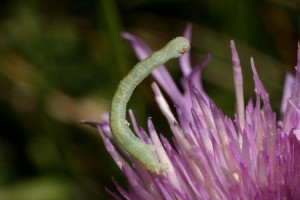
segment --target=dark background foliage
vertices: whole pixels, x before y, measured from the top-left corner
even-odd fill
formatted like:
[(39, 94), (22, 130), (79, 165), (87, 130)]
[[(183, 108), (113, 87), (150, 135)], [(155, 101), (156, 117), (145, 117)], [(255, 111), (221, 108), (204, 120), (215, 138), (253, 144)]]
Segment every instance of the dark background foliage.
[[(109, 199), (104, 187), (115, 190), (111, 180), (112, 176), (126, 187), (126, 181), (119, 170), (105, 150), (96, 130), (78, 123), (81, 119), (100, 121), (101, 114), (109, 110), (109, 103), (118, 82), (137, 61), (129, 44), (120, 37), (121, 31), (126, 30), (139, 36), (154, 49), (158, 49), (175, 36), (181, 35), (187, 22), (193, 23), (192, 63), (197, 64), (206, 53), (211, 53), (212, 61), (204, 71), (203, 78), (206, 90), (227, 115), (233, 116), (235, 98), (234, 94), (229, 44), (230, 39), (234, 39), (240, 55), (244, 73), (246, 98), (253, 96), (253, 85), (249, 62), (250, 55), (254, 57), (259, 74), (269, 92), (275, 111), (279, 110), (285, 72), (293, 72), (296, 61), (297, 42), (300, 30), (300, 4), (298, 0), (225, 0), (90, 0), (86, 1), (78, 0), (2, 0), (0, 6), (0, 119), (1, 123), (0, 146), (0, 199), (15, 200)], [(153, 80), (149, 76), (137, 90), (128, 106), (133, 109), (140, 124), (144, 127), (147, 116), (152, 116), (158, 130), (166, 135), (170, 132), (154, 101), (153, 95), (149, 86)], [(179, 83), (180, 75), (177, 62), (172, 60), (168, 66), (175, 80)]]

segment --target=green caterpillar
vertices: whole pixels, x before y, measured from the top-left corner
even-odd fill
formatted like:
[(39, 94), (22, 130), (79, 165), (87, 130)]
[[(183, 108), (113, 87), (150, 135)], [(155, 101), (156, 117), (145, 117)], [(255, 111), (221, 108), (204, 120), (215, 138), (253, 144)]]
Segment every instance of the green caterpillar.
[(163, 173), (168, 167), (166, 163), (160, 163), (155, 153), (155, 145), (146, 144), (137, 137), (134, 134), (129, 127), (128, 123), (126, 120), (126, 110), (127, 104), (136, 86), (140, 84), (150, 73), (160, 65), (165, 63), (172, 58), (176, 58), (182, 55), (187, 52), (190, 48), (190, 42), (186, 38), (182, 37), (177, 37), (169, 42), (167, 45), (160, 50), (155, 52), (144, 60), (136, 64), (131, 70), (120, 82), (112, 100), (110, 115), (110, 126), (112, 133), (119, 145), (127, 151), (131, 155), (139, 161), (150, 171), (154, 173), (159, 174)]

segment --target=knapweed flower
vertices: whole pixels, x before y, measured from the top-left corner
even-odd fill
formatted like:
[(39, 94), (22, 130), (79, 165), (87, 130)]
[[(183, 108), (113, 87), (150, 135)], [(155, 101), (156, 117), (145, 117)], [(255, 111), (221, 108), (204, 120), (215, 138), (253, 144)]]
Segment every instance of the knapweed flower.
[[(268, 94), (259, 78), (252, 57), (250, 61), (252, 69), (256, 95), (255, 101), (249, 100), (246, 106), (244, 106), (243, 81), (239, 58), (233, 41), (231, 41), (232, 60), (237, 104), (236, 113), (233, 120), (227, 117), (206, 94), (199, 79), (202, 69), (210, 61), (210, 55), (206, 56), (200, 65), (192, 67), (189, 61), (189, 53), (183, 56), (179, 60), (183, 76), (181, 81), (183, 92), (179, 90), (164, 66), (159, 67), (152, 74), (157, 83), (151, 85), (158, 105), (161, 111), (166, 118), (173, 134), (172, 143), (162, 135), (157, 134), (151, 119), (148, 119), (148, 131), (138, 126), (132, 111), (129, 112), (134, 131), (139, 138), (146, 143), (153, 144), (160, 150), (156, 152), (160, 162), (168, 164), (169, 168), (161, 175), (152, 174), (144, 168), (141, 164), (122, 149), (115, 141), (110, 131), (108, 119), (108, 115), (103, 115), (104, 123), (93, 123), (98, 129), (107, 150), (128, 179), (129, 189), (125, 190), (115, 181), (116, 187), (120, 195), (108, 190), (115, 199), (121, 199), (122, 195), (125, 199), (161, 200), (181, 199), (185, 200), (194, 199), (228, 199), (232, 200), (239, 199), (300, 199), (300, 139), (300, 50), (298, 50), (298, 59), (295, 78), (291, 74), (287, 74), (283, 96), (281, 114), (281, 119), (277, 120), (275, 112), (271, 108)], [(137, 37), (128, 33), (122, 34), (132, 45), (139, 59), (142, 60), (151, 54), (151, 50)], [(161, 89), (166, 93), (174, 105), (177, 113), (175, 117), (163, 95)], [(191, 40), (191, 25), (188, 25), (184, 35), (187, 39)]]

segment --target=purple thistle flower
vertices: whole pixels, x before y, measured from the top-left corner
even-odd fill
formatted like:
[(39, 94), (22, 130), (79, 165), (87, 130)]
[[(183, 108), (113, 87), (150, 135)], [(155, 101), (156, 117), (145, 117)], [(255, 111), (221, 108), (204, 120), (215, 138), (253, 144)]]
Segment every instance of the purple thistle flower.
[[(156, 175), (149, 172), (136, 160), (123, 150), (115, 141), (110, 131), (107, 114), (103, 116), (104, 123), (97, 123), (91, 124), (97, 127), (107, 150), (128, 179), (129, 188), (126, 192), (117, 182), (113, 180), (119, 193), (126, 199), (164, 199), (168, 200), (175, 199), (267, 199), (300, 199), (300, 162), (297, 158), (300, 152), (300, 47), (298, 51), (298, 58), (295, 78), (288, 73), (286, 79), (281, 109), (281, 120), (277, 120), (275, 112), (271, 108), (269, 97), (257, 73), (253, 58), (250, 59), (255, 85), (256, 98), (254, 103), (250, 98), (245, 108), (243, 92), (243, 80), (239, 58), (233, 40), (231, 46), (233, 68), (237, 105), (237, 111), (233, 120), (227, 117), (206, 94), (199, 79), (202, 70), (210, 60), (210, 55), (206, 56), (200, 64), (192, 68), (189, 59), (189, 52), (179, 59), (183, 76), (181, 83), (183, 87), (183, 93), (179, 90), (164, 66), (159, 67), (152, 74), (157, 83), (151, 85), (158, 105), (161, 111), (166, 118), (173, 133), (173, 145), (162, 135), (157, 134), (151, 119), (148, 119), (148, 132), (138, 126), (132, 111), (129, 110), (132, 125), (137, 136), (146, 143), (151, 143), (157, 146), (157, 155), (160, 161), (169, 165), (168, 170), (161, 175)], [(151, 54), (151, 50), (138, 37), (124, 32), (123, 36), (131, 43), (139, 59), (142, 60)], [(177, 113), (177, 119), (173, 114), (162, 93), (161, 89), (167, 94), (175, 106)], [(188, 25), (184, 35), (187, 39), (191, 40), (191, 25)], [(116, 199), (121, 199), (117, 194), (107, 190)]]

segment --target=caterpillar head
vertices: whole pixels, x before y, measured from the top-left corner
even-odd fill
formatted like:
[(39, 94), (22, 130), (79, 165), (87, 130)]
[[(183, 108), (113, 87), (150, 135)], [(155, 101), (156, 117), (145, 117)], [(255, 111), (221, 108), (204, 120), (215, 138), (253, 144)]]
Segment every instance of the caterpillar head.
[(182, 37), (176, 37), (167, 44), (167, 49), (169, 54), (173, 57), (175, 58), (180, 56), (187, 52), (190, 48), (190, 43), (186, 38)]

